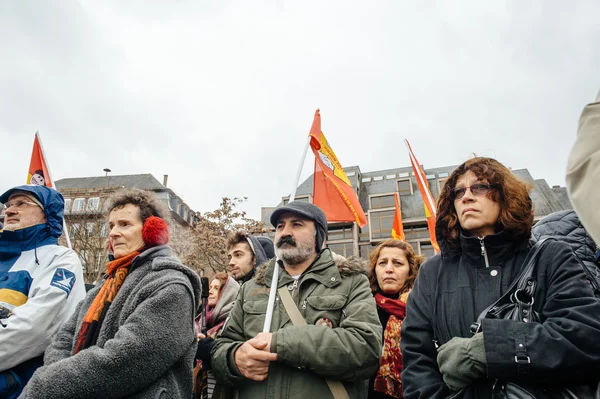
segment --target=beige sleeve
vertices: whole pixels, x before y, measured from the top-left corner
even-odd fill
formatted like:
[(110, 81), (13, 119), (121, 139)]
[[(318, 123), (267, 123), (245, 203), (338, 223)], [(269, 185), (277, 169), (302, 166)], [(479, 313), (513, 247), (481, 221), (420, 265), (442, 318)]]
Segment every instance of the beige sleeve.
[(596, 243), (600, 243), (600, 113), (600, 91), (594, 103), (588, 104), (584, 109), (580, 118), (577, 139), (569, 155), (566, 179), (571, 200), (582, 223)]

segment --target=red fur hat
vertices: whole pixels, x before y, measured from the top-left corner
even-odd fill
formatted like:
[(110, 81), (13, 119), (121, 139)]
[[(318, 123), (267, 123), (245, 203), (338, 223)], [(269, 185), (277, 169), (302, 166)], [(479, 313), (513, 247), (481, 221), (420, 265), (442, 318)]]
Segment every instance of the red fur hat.
[(142, 237), (145, 244), (148, 248), (160, 245), (166, 245), (169, 241), (169, 232), (168, 225), (162, 218), (154, 216), (149, 216), (144, 223), (142, 231)]

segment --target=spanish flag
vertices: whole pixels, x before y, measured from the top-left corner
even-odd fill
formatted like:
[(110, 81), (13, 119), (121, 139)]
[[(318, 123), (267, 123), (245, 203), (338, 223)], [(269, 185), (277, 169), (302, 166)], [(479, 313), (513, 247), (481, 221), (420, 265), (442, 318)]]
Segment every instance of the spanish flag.
[(425, 173), (418, 162), (414, 154), (408, 141), (405, 140), (409, 153), (409, 156), (411, 163), (424, 204), (425, 211), (431, 243), (436, 252), (440, 252), (439, 246), (436, 239), (435, 229), (436, 219), (436, 204), (430, 192)]
[(29, 171), (26, 183), (49, 187), (53, 187), (52, 181), (45, 157), (39, 134), (36, 131)]
[(392, 228), (392, 237), (393, 239), (405, 241), (405, 236), (403, 228), (402, 220), (401, 211), (398, 193), (394, 193), (395, 199), (395, 210), (393, 223)]
[(367, 219), (356, 194), (345, 172), (321, 130), (320, 110), (316, 110), (313, 123), (309, 135), (311, 148), (315, 156), (313, 203), (321, 208), (325, 213), (329, 222), (356, 222), (361, 228), (367, 224)]

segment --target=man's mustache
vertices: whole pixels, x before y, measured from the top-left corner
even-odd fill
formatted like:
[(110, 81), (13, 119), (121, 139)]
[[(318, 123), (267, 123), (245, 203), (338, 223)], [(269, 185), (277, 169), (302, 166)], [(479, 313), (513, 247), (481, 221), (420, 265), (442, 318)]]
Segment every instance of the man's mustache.
[(277, 248), (280, 248), (282, 245), (287, 244), (294, 246), (296, 246), (296, 243), (292, 236), (284, 236), (283, 238), (282, 236), (276, 244)]

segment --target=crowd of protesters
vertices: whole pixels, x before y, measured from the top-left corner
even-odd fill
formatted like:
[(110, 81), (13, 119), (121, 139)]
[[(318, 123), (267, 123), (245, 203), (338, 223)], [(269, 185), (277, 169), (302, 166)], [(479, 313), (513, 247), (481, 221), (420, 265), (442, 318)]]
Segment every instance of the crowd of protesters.
[(600, 394), (600, 249), (594, 242), (600, 242), (600, 196), (600, 98), (583, 110), (576, 144), (569, 159), (567, 183), (575, 209), (550, 215), (534, 226), (534, 212), (529, 187), (496, 159), (476, 157), (463, 163), (450, 174), (437, 201), (436, 237), (442, 252), (426, 260), (404, 241), (389, 239), (372, 250), (368, 264), (360, 258), (339, 256), (324, 246), (328, 231), (327, 217), (318, 206), (297, 200), (275, 209), (269, 219), (275, 230), (274, 240), (235, 231), (226, 242), (230, 273), (217, 273), (203, 294), (200, 276), (181, 263), (169, 246), (168, 210), (152, 193), (136, 189), (121, 190), (111, 197), (106, 212), (110, 253), (103, 280), (86, 293), (81, 264), (75, 252), (57, 244), (63, 228), (64, 200), (59, 192), (42, 186), (25, 185), (12, 188), (0, 196), (6, 215), (0, 235), (0, 398), (401, 398), (593, 398)]

